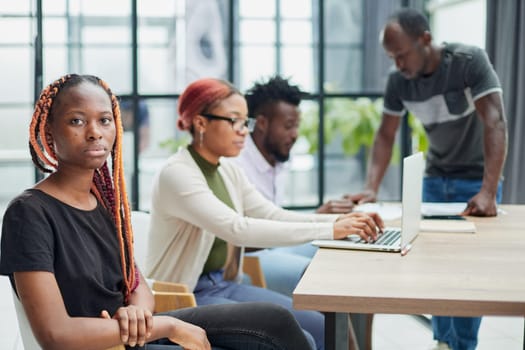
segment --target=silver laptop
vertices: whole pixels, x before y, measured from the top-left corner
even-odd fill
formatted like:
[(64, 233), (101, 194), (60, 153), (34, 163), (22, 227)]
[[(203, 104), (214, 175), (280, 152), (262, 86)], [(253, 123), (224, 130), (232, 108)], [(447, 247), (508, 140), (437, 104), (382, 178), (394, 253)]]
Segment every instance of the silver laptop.
[(422, 185), (424, 166), (423, 154), (420, 152), (407, 157), (403, 161), (402, 207), (401, 227), (388, 227), (384, 229), (384, 233), (374, 242), (369, 243), (363, 240), (358, 235), (351, 235), (342, 240), (316, 240), (311, 243), (321, 247), (330, 248), (350, 249), (394, 252), (401, 252), (404, 256), (409, 250), (412, 242), (418, 234), (420, 229), (422, 193)]

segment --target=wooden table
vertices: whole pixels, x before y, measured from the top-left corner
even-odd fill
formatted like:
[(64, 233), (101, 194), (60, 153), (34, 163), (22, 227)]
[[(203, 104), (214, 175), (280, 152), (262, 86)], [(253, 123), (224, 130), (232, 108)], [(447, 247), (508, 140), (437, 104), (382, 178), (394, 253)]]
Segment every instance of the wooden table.
[(347, 341), (348, 313), (428, 314), (450, 316), (479, 316), (484, 315), (525, 316), (525, 205), (502, 205), (505, 213), (493, 218), (468, 218), (476, 223), (476, 234), (460, 233), (420, 233), (414, 243), (411, 251), (403, 257), (396, 253), (367, 252), (332, 249), (319, 249), (294, 292), (293, 298), (294, 308), (323, 311), (326, 316), (326, 349), (348, 349)]

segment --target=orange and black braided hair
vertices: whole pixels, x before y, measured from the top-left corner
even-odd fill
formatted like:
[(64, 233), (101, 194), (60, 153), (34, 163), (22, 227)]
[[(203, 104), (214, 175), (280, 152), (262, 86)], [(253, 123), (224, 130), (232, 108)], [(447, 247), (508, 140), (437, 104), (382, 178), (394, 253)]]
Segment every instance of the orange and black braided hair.
[(121, 264), (124, 281), (124, 294), (126, 298), (138, 284), (138, 274), (135, 267), (133, 253), (133, 234), (131, 226), (131, 217), (125, 182), (122, 155), (122, 143), (123, 131), (119, 105), (117, 99), (105, 82), (96, 76), (71, 74), (62, 77), (43, 89), (36, 104), (30, 125), (29, 136), (29, 147), (33, 162), (38, 169), (46, 173), (51, 173), (56, 171), (58, 167), (58, 160), (54, 151), (52, 142), (46, 138), (46, 124), (53, 116), (53, 105), (60, 97), (60, 93), (68, 89), (83, 83), (89, 83), (103, 88), (111, 99), (113, 114), (116, 126), (116, 138), (111, 153), (112, 174), (110, 174), (107, 162), (94, 172), (93, 181), (91, 188), (92, 192), (110, 213), (115, 223), (120, 248)]

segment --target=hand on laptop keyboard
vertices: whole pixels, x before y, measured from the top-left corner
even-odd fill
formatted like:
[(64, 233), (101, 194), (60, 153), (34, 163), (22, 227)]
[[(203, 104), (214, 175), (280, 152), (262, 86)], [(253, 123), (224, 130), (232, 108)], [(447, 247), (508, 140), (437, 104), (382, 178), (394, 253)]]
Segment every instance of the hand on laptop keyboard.
[(379, 215), (375, 213), (352, 212), (347, 214), (341, 215), (334, 224), (333, 233), (334, 231), (334, 239), (343, 239), (352, 234), (355, 234), (359, 236), (363, 239), (369, 242), (376, 240), (378, 236), (378, 233), (382, 232), (384, 225), (383, 221)]

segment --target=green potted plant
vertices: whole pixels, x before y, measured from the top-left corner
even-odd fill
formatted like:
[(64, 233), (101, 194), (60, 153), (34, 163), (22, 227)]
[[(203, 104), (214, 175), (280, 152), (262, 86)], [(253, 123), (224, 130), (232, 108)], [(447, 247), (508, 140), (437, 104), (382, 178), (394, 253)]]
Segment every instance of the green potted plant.
[[(368, 159), (375, 135), (381, 121), (383, 98), (378, 98), (374, 100), (364, 97), (355, 99), (349, 98), (331, 98), (325, 100), (324, 139), (326, 145), (330, 145), (334, 142), (339, 142), (344, 155), (349, 156), (354, 156), (363, 151), (366, 159)], [(307, 140), (309, 146), (308, 151), (311, 155), (318, 151), (318, 142), (319, 114), (318, 105), (315, 105), (303, 112), (299, 134)], [(416, 150), (426, 151), (428, 147), (428, 142), (425, 131), (422, 125), (413, 115), (409, 114), (409, 125), (412, 130), (412, 143)], [(396, 144), (393, 150), (392, 163), (399, 163), (400, 155), (399, 148)]]

